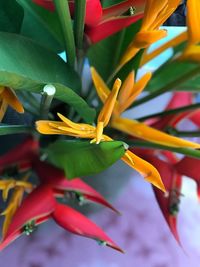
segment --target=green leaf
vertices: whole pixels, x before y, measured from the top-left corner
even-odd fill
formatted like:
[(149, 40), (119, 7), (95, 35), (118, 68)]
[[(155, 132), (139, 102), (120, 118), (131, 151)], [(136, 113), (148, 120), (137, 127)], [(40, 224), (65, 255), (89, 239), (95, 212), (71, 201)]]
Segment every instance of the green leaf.
[[(198, 67), (198, 64), (194, 63), (187, 62), (181, 61), (171, 61), (167, 63), (166, 63), (155, 72), (151, 80), (146, 88), (147, 91), (153, 92), (157, 91), (173, 82), (174, 81), (183, 77), (193, 70)], [(175, 88), (170, 88), (170, 90), (177, 89)]]
[(55, 98), (56, 98), (70, 105), (88, 122), (94, 121), (95, 114), (94, 110), (90, 108), (86, 102), (73, 90), (78, 91), (81, 87), (80, 79), (74, 71), (55, 53), (41, 46), (27, 38), (14, 34), (4, 33), (0, 33), (0, 56), (1, 60), (0, 65), (0, 85), (11, 87), (14, 89), (25, 90), (37, 93), (41, 93), (41, 92), (45, 84), (51, 84), (56, 87), (56, 91)]
[[(135, 23), (123, 30), (109, 37), (94, 45), (89, 49), (88, 54), (89, 61), (91, 66), (95, 67), (104, 80), (107, 81), (114, 71), (117, 66), (122, 55), (125, 51), (129, 44), (133, 39), (135, 34), (137, 33), (139, 29), (141, 24), (141, 19)], [(128, 65), (123, 68), (117, 76), (123, 80), (129, 73), (132, 69), (137, 69), (138, 65), (138, 58), (131, 60)]]
[(31, 131), (31, 127), (22, 125), (9, 125), (1, 124), (0, 127), (0, 135), (16, 134), (25, 133), (30, 133)]
[(99, 173), (113, 164), (124, 155), (125, 151), (125, 147), (123, 142), (118, 141), (102, 142), (99, 144), (91, 144), (87, 141), (74, 141), (58, 140), (54, 144), (50, 145), (46, 151), (48, 156), (48, 160), (57, 167), (64, 170), (67, 178), (71, 179), (76, 177), (89, 175)]
[(24, 14), (23, 10), (16, 2), (16, 1), (11, 0), (7, 0), (5, 1), (0, 1), (0, 31), (11, 32), (15, 33), (19, 33), (21, 28), (22, 23)]
[(57, 13), (55, 12), (50, 12), (42, 7), (39, 6), (34, 3), (30, 0), (29, 1), (25, 0), (17, 0), (18, 3), (24, 8), (24, 12), (25, 14), (21, 32), (21, 34), (34, 40), (35, 40), (43, 45), (52, 49), (53, 51), (60, 52), (64, 50), (64, 41)]

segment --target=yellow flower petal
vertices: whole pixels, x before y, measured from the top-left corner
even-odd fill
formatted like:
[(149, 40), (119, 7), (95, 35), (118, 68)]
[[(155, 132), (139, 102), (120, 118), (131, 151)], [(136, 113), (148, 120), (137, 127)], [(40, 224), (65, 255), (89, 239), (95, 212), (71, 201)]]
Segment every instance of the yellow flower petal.
[(155, 167), (146, 161), (137, 156), (130, 151), (128, 149), (122, 158), (121, 158), (124, 162), (137, 171), (143, 176), (145, 180), (151, 183), (158, 188), (165, 192), (166, 191), (163, 183), (159, 173)]
[(102, 102), (102, 103), (106, 103), (105, 102), (110, 93), (110, 90), (105, 83), (101, 77), (97, 72), (94, 67), (89, 68), (91, 69), (91, 73), (93, 82), (95, 86), (96, 90), (97, 93)]
[(8, 105), (6, 101), (2, 100), (1, 102), (0, 100), (0, 122), (1, 122), (6, 112)]
[(94, 127), (88, 124), (82, 123), (75, 123), (70, 120), (61, 114), (59, 113), (57, 113), (57, 114), (62, 121), (69, 127), (73, 129), (82, 130), (82, 131), (84, 130), (88, 131), (89, 130), (93, 130), (94, 128)]
[(184, 51), (182, 55), (177, 59), (182, 60), (187, 60), (199, 63), (200, 61), (200, 46), (198, 45), (189, 45)]
[(156, 57), (169, 48), (174, 47), (187, 40), (188, 36), (187, 31), (184, 32), (180, 34), (176, 37), (165, 43), (156, 49), (149, 53), (144, 53), (141, 61), (140, 66), (142, 66)]
[(187, 21), (188, 29), (189, 43), (192, 44), (196, 44), (200, 42), (200, 1), (198, 0), (187, 0)]
[(24, 110), (22, 105), (16, 95), (14, 91), (11, 89), (7, 87), (6, 87), (1, 94), (1, 96), (8, 104), (9, 105), (18, 112), (20, 113), (24, 113)]
[(61, 126), (65, 126), (66, 125), (62, 122), (43, 120), (39, 121), (36, 122), (36, 127), (37, 131), (41, 133), (42, 134), (63, 134), (61, 130), (57, 129)]
[(104, 128), (109, 122), (115, 105), (119, 90), (121, 86), (121, 81), (120, 79), (116, 79), (116, 81), (114, 83), (113, 88), (106, 100), (106, 101), (102, 109), (99, 114), (97, 122), (103, 122)]
[(3, 238), (4, 238), (7, 232), (9, 226), (12, 220), (13, 216), (20, 205), (23, 197), (24, 192), (24, 188), (22, 187), (17, 187), (14, 191), (7, 207), (1, 215), (4, 215), (5, 217), (2, 230), (2, 234)]
[(137, 121), (124, 118), (116, 117), (111, 122), (111, 126), (116, 129), (121, 131), (132, 136), (155, 143), (172, 147), (193, 148), (200, 148), (200, 144), (198, 144), (194, 142), (192, 142), (176, 137), (170, 135), (155, 129)]
[(147, 73), (140, 79), (135, 83), (132, 89), (132, 92), (123, 104), (119, 106), (119, 112), (121, 113), (125, 111), (134, 101), (140, 94), (144, 89), (151, 78), (152, 76), (151, 72)]
[(135, 81), (135, 75), (134, 71), (130, 72), (129, 74), (123, 83), (120, 90), (118, 97), (118, 101), (120, 105), (127, 101), (127, 100), (130, 96), (132, 94), (133, 88)]

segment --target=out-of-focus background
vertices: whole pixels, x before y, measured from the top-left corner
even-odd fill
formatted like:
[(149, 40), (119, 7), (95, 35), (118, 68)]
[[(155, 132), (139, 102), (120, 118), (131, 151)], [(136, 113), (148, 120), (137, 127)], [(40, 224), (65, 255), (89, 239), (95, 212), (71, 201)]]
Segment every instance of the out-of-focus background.
[[(24, 236), (22, 237), (0, 253), (0, 266), (13, 267), (53, 267), (57, 266), (62, 267), (166, 267), (196, 267), (200, 266), (200, 248), (199, 244), (200, 230), (200, 204), (197, 199), (196, 192), (196, 186), (193, 181), (185, 177), (184, 179), (183, 192), (178, 223), (178, 228), (182, 243), (182, 247), (179, 246), (173, 237), (159, 209), (150, 185), (144, 181), (142, 177), (133, 172), (129, 181), (123, 189), (117, 199), (112, 201), (114, 205), (122, 214), (122, 216), (115, 214), (111, 211), (103, 209), (96, 213), (91, 213), (89, 217), (105, 230), (112, 239), (121, 247), (125, 250), (125, 254), (121, 254), (106, 247), (100, 246), (94, 241), (70, 234), (60, 228), (51, 221), (39, 227), (37, 231), (30, 236)], [(160, 111), (169, 99), (170, 95), (166, 94), (162, 99), (156, 99), (156, 104), (151, 102), (147, 105), (136, 109), (130, 112), (136, 117)], [(151, 62), (141, 72), (148, 70), (152, 70), (166, 59), (170, 53), (170, 49), (155, 60)], [(168, 30), (170, 39), (176, 34), (185, 29), (181, 28), (172, 28)], [(120, 179), (124, 179), (123, 175)]]

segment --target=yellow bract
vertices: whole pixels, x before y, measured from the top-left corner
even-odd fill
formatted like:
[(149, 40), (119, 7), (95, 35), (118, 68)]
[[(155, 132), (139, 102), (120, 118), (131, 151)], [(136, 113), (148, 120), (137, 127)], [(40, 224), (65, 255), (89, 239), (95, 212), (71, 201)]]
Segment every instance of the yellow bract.
[(18, 112), (21, 113), (25, 112), (22, 105), (18, 99), (15, 93), (11, 88), (0, 86), (0, 121), (2, 120), (7, 109), (8, 105), (10, 106)]

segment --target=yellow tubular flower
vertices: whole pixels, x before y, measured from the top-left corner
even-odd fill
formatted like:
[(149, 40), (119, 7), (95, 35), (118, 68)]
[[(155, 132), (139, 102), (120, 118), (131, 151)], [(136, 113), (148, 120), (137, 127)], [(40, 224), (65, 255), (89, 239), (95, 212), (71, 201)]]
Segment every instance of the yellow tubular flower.
[(18, 112), (21, 113), (25, 112), (22, 105), (18, 99), (15, 93), (11, 88), (0, 86), (0, 121), (2, 120), (7, 109), (8, 105), (10, 106)]
[[(176, 137), (170, 135), (146, 125), (137, 121), (124, 118), (120, 117), (120, 114), (128, 108), (145, 87), (151, 77), (151, 73), (145, 74), (140, 80), (133, 84), (133, 79), (134, 77), (132, 72), (127, 78), (123, 84), (119, 93), (117, 104), (115, 106), (112, 118), (110, 122), (110, 126), (125, 133), (135, 137), (155, 143), (159, 144), (173, 147), (194, 148), (200, 148), (199, 144), (192, 142)], [(108, 95), (109, 89), (94, 68), (92, 68), (92, 78), (96, 88), (97, 93), (100, 98), (103, 102), (105, 98), (101, 96)], [(128, 92), (126, 97), (125, 90)]]
[(140, 31), (135, 35), (134, 39), (130, 44), (121, 59), (118, 68), (119, 69), (122, 67), (137, 54), (140, 49), (149, 47), (151, 44), (165, 37), (166, 37), (167, 33), (165, 30), (159, 28), (175, 10), (180, 3), (182, 1), (178, 0), (147, 0), (146, 3), (142, 25)]
[[(43, 134), (62, 134), (81, 138), (92, 139), (91, 143), (92, 142), (96, 142), (98, 144), (101, 140), (108, 141), (113, 141), (109, 136), (103, 135), (103, 128), (108, 124), (113, 111), (116, 105), (115, 103), (121, 84), (121, 80), (117, 79), (113, 87), (112, 92), (108, 89), (106, 93), (107, 97), (106, 98), (104, 92), (102, 95), (105, 103), (98, 117), (97, 122), (97, 127), (86, 124), (80, 123), (75, 123), (71, 121), (59, 113), (58, 115), (63, 122), (39, 121), (36, 122), (36, 127), (39, 132)], [(130, 166), (138, 171), (150, 182), (165, 192), (165, 189), (160, 176), (156, 170), (154, 166), (136, 156), (131, 151), (126, 151), (124, 155), (121, 159)], [(97, 86), (104, 86), (104, 83), (100, 83), (104, 80), (100, 79), (101, 80), (97, 79)], [(95, 70), (93, 68), (93, 74), (99, 77)]]
[(21, 204), (23, 197), (25, 191), (29, 192), (33, 190), (33, 185), (25, 180), (28, 180), (29, 174), (24, 176), (23, 180), (16, 180), (12, 179), (6, 180), (1, 180), (0, 183), (0, 190), (2, 190), (3, 191), (2, 196), (3, 196), (3, 200), (6, 201), (8, 197), (8, 194), (10, 189), (14, 189), (14, 190), (10, 199), (7, 208), (0, 214), (5, 217), (2, 232), (3, 238), (4, 238), (7, 232), (9, 226), (16, 211)]
[(24, 188), (22, 187), (16, 187), (12, 195), (8, 205), (6, 209), (0, 214), (4, 216), (6, 216), (5, 217), (2, 230), (2, 234), (3, 238), (4, 238), (7, 232), (9, 226), (16, 211), (21, 204), (22, 199), (24, 194)]

